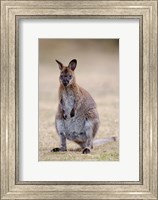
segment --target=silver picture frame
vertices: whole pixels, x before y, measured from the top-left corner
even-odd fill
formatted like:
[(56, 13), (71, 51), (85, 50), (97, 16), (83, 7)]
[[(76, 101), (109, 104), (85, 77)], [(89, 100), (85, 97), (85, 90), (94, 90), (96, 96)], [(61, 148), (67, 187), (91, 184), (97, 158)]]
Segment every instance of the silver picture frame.
[[(1, 199), (81, 199), (157, 199), (157, 76), (157, 0), (149, 1), (142, 0), (128, 1), (119, 0), (115, 1), (102, 0), (86, 1), (64, 1), (60, 0), (54, 1), (34, 0), (30, 1), (18, 0), (1, 0), (1, 71), (0, 75), (1, 91), (1, 152), (1, 176), (0, 180), (1, 186)], [(93, 19), (100, 18), (125, 19), (138, 19), (140, 32), (139, 35), (140, 46), (139, 51), (139, 59), (140, 63), (139, 88), (140, 99), (139, 104), (139, 117), (140, 133), (139, 138), (140, 142), (139, 147), (139, 181), (121, 181), (117, 182), (103, 181), (92, 182), (88, 181), (84, 182), (80, 181), (67, 182), (67, 181), (54, 181), (36, 182), (38, 181), (25, 182), (19, 181), (19, 161), (18, 157), (19, 149), (19, 105), (18, 100), (19, 94), (18, 90), (19, 86), (18, 75), (18, 49), (19, 45), (18, 34), (18, 26), (19, 20), (24, 18), (33, 19), (46, 18), (62, 18), (60, 19), (71, 18)]]

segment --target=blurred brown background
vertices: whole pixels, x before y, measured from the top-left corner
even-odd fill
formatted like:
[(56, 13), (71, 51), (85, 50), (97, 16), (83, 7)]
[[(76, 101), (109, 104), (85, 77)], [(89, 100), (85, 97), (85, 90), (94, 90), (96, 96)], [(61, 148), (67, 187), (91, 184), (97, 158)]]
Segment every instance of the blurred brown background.
[(119, 40), (109, 39), (39, 39), (39, 160), (119, 160), (119, 145), (117, 141), (94, 148), (91, 155), (82, 155), (78, 148), (77, 144), (68, 141), (68, 152), (60, 153), (51, 153), (50, 150), (55, 147), (58, 147), (59, 143), (59, 139), (55, 129), (54, 119), (57, 108), (58, 100), (59, 75), (60, 71), (55, 60), (56, 59), (67, 65), (73, 59), (77, 59), (78, 63), (75, 71), (76, 75), (77, 83), (88, 91), (89, 91), (96, 102), (101, 122), (99, 130), (96, 138), (103, 138), (111, 136), (118, 136), (119, 132)]

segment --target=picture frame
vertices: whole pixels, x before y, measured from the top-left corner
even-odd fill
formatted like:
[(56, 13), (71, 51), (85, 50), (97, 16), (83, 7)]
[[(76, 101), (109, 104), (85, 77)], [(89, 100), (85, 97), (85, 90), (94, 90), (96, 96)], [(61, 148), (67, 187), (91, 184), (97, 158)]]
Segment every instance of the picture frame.
[[(157, 1), (124, 1), (120, 0), (116, 1), (46, 1), (41, 0), (27, 1), (22, 0), (18, 1), (13, 0), (9, 1), (1, 0), (1, 183), (1, 199), (157, 199)], [(139, 78), (140, 84), (139, 92), (141, 97), (139, 102), (140, 110), (139, 114), (140, 130), (140, 145), (139, 152), (140, 158), (139, 181), (101, 182), (89, 181), (85, 182), (79, 181), (68, 182), (66, 181), (56, 182), (44, 181), (40, 182), (34, 181), (19, 181), (19, 161), (18, 157), (19, 147), (19, 125), (18, 82), (18, 33), (18, 19), (27, 18), (33, 19), (38, 18), (54, 18), (94, 18), (132, 19), (134, 18), (139, 19), (140, 31), (140, 70), (140, 74)]]

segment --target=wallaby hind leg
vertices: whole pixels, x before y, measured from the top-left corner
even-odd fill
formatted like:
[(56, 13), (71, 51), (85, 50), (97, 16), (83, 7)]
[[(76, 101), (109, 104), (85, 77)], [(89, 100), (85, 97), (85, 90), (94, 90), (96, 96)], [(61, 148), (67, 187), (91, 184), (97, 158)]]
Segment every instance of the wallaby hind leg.
[(87, 140), (85, 144), (85, 146), (82, 152), (83, 154), (87, 154), (91, 153), (91, 150), (89, 150), (93, 148), (92, 143), (93, 145), (93, 140), (94, 139), (90, 138), (88, 139)]
[(90, 153), (90, 149), (93, 149), (93, 139), (95, 134), (94, 133), (94, 129), (95, 123), (96, 123), (94, 119), (87, 119), (85, 125), (84, 129), (85, 128), (86, 139), (87, 138), (85, 142), (85, 143), (82, 144), (83, 150), (83, 152), (81, 153), (86, 154)]
[[(84, 141), (85, 142), (81, 141), (83, 142), (75, 141), (84, 151), (85, 148), (92, 149), (93, 149), (93, 139), (91, 140), (92, 139), (88, 140), (87, 138), (86, 142)], [(89, 153), (90, 153), (90, 152), (89, 151)]]
[(62, 119), (56, 119), (56, 128), (58, 135), (59, 133), (60, 141), (60, 147), (54, 148), (50, 151), (52, 152), (67, 151), (66, 140), (65, 132), (64, 123)]
[(66, 142), (66, 138), (64, 133), (62, 132), (58, 135), (60, 135), (60, 147), (54, 148), (50, 151), (52, 152), (56, 152), (63, 151), (67, 151)]

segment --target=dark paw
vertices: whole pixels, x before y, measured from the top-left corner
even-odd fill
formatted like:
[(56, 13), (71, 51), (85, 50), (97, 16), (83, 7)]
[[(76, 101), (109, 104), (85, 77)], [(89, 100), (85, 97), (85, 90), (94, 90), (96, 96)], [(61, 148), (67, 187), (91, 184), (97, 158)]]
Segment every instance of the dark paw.
[(91, 152), (89, 148), (85, 148), (82, 153), (85, 154), (89, 154)]
[(60, 150), (60, 148), (54, 148), (50, 151), (53, 152), (59, 152)]
[(66, 115), (64, 110), (62, 110), (62, 115), (64, 120), (66, 120), (67, 119), (67, 115)]
[(67, 118), (67, 115), (65, 113), (63, 116), (64, 120), (68, 119)]
[(50, 151), (53, 152), (59, 152), (68, 151), (66, 149), (60, 148), (54, 148)]
[(70, 117), (74, 117), (75, 115), (75, 109), (74, 108), (71, 110)]

